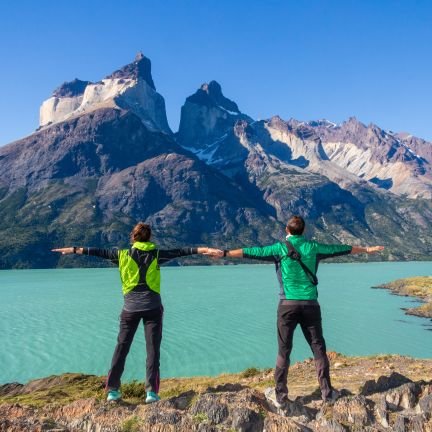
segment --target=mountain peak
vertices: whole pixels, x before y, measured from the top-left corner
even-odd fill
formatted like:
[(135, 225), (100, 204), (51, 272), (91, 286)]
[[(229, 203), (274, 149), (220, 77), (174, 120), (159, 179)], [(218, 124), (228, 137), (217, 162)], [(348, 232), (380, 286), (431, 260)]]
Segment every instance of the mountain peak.
[(172, 133), (167, 122), (164, 98), (156, 92), (151, 73), (151, 62), (142, 52), (138, 52), (133, 62), (117, 70), (99, 82), (93, 83), (76, 79), (70, 82), (63, 83), (60, 87), (56, 89), (51, 97), (42, 103), (40, 110), (40, 126), (48, 126), (71, 118), (80, 116), (92, 111), (108, 108), (119, 108), (132, 112), (137, 115), (149, 129), (161, 131), (168, 134)]
[(278, 115), (274, 115), (269, 119), (269, 123), (272, 125), (286, 125), (286, 122)]
[(187, 98), (187, 102), (193, 103), (193, 104), (209, 106), (218, 108), (228, 112), (230, 114), (236, 115), (240, 114), (237, 104), (223, 95), (221, 85), (217, 81), (213, 80), (208, 83), (202, 84), (195, 94), (192, 95)]
[(342, 125), (346, 125), (351, 127), (356, 126), (354, 127), (359, 127), (366, 128), (366, 125), (358, 120), (355, 116), (350, 116), (346, 121), (342, 123)]
[(188, 148), (201, 149), (213, 143), (218, 138), (226, 133), (233, 128), (237, 120), (245, 119), (249, 121), (250, 117), (241, 113), (236, 103), (227, 98), (223, 95), (221, 86), (217, 81), (213, 80), (201, 85), (195, 93), (187, 98), (185, 103), (182, 108), (178, 136), (179, 143)]
[(140, 51), (136, 54), (135, 58), (135, 62), (138, 62), (146, 57), (144, 55), (142, 52), (143, 51)]
[(211, 83), (206, 83), (202, 84), (200, 88), (212, 97), (215, 98), (223, 97), (221, 85), (217, 82), (218, 81), (213, 80), (209, 82)]
[(156, 90), (152, 77), (151, 70), (151, 62), (142, 52), (138, 52), (136, 56), (134, 61), (117, 70), (111, 74), (106, 77), (106, 79), (126, 79), (143, 80), (154, 90)]

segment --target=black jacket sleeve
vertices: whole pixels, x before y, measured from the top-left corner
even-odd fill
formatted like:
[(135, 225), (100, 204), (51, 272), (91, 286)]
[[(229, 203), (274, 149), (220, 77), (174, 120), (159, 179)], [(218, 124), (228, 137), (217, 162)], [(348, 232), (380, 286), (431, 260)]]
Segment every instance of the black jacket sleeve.
[(119, 249), (115, 248), (107, 249), (106, 248), (84, 247), (83, 250), (83, 255), (95, 256), (110, 260), (116, 262), (118, 262), (118, 257)]
[(158, 259), (159, 264), (163, 264), (169, 261), (170, 260), (184, 256), (188, 256), (190, 255), (197, 254), (198, 253), (197, 248), (186, 247), (184, 248), (173, 249), (165, 250), (159, 250)]

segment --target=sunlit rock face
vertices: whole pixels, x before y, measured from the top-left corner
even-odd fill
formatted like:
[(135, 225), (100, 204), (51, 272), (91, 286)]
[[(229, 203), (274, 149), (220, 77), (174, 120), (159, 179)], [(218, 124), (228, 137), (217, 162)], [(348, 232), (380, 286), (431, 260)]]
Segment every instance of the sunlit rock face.
[(139, 53), (133, 63), (129, 64), (96, 83), (77, 80), (64, 84), (54, 91), (52, 97), (42, 103), (40, 110), (40, 127), (53, 124), (103, 108), (119, 108), (126, 109), (138, 115), (148, 128), (170, 134), (172, 133), (167, 123), (164, 98), (156, 91), (151, 74), (151, 61)]
[(180, 127), (177, 137), (180, 144), (193, 152), (207, 164), (220, 168), (227, 175), (238, 173), (238, 163), (242, 164), (252, 153), (263, 153), (282, 162), (302, 169), (308, 172), (322, 175), (346, 189), (368, 186), (383, 191), (387, 191), (400, 196), (431, 199), (432, 195), (432, 144), (406, 134), (398, 134), (384, 130), (373, 124), (366, 126), (353, 117), (339, 125), (326, 120), (303, 122), (293, 119), (286, 121), (277, 116), (265, 120), (255, 121), (238, 110), (237, 104), (224, 96), (219, 83), (213, 82), (204, 85), (194, 94), (187, 98), (182, 109)]

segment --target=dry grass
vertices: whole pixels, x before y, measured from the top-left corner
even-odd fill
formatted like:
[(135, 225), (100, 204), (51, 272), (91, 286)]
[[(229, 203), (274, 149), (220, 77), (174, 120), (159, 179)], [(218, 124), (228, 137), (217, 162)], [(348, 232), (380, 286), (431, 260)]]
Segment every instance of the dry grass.
[[(329, 353), (331, 363), (332, 379), (333, 385), (338, 389), (344, 388), (353, 393), (357, 393), (360, 387), (368, 380), (375, 380), (381, 376), (397, 372), (415, 381), (423, 380), (427, 381), (431, 380), (432, 359), (416, 359), (395, 355), (382, 355), (367, 357), (348, 357), (335, 353)], [(103, 378), (93, 376), (74, 374), (65, 374), (50, 382), (46, 388), (41, 387), (27, 394), (5, 397), (0, 397), (0, 403), (18, 403), (29, 406), (44, 406), (49, 403), (65, 405), (75, 400), (89, 398), (95, 398), (102, 401), (106, 398), (103, 388)], [(274, 385), (272, 369), (261, 370), (253, 369), (253, 373), (225, 374), (214, 377), (200, 377), (169, 379), (162, 380), (160, 394), (163, 399), (174, 397), (191, 390), (197, 393), (203, 393), (227, 384), (248, 387), (263, 391), (266, 387)], [(295, 364), (290, 368), (289, 381), (290, 397), (305, 396), (318, 393), (318, 386), (313, 359), (309, 359)], [(134, 381), (123, 385), (122, 390), (125, 401), (132, 404), (138, 404), (143, 403), (145, 395), (143, 383)]]
[(405, 295), (426, 299), (432, 296), (432, 276), (424, 276), (422, 277), (414, 277), (402, 279), (399, 279), (389, 283), (381, 285), (380, 288), (386, 288), (391, 290), (395, 292), (396, 294)]

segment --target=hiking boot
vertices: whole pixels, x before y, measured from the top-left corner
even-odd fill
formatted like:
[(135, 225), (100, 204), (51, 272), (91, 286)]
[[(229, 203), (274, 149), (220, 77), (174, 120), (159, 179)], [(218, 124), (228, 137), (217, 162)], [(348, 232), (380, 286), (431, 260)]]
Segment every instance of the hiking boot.
[(108, 391), (107, 400), (109, 402), (115, 402), (120, 400), (121, 398), (121, 392), (118, 390), (113, 389)]
[(160, 400), (160, 398), (157, 393), (150, 391), (148, 391), (146, 397), (146, 401), (145, 399), (146, 404), (148, 404), (156, 402)]
[(264, 393), (267, 400), (272, 403), (275, 407), (284, 410), (287, 406), (289, 401), (288, 400), (281, 402), (277, 401), (276, 393), (274, 388), (267, 388)]
[(341, 397), (341, 393), (338, 390), (332, 389), (330, 394), (328, 397), (324, 398), (323, 399), (324, 403), (331, 405), (335, 403), (335, 401)]

